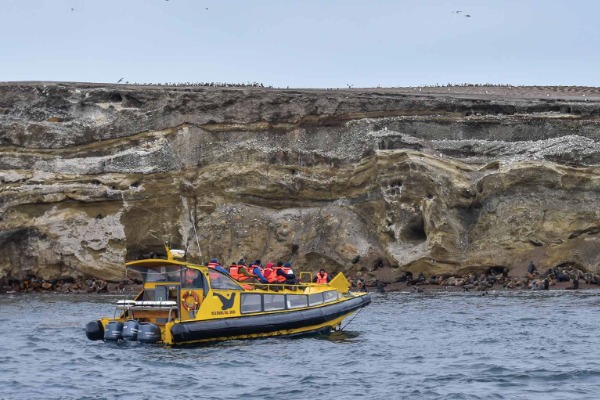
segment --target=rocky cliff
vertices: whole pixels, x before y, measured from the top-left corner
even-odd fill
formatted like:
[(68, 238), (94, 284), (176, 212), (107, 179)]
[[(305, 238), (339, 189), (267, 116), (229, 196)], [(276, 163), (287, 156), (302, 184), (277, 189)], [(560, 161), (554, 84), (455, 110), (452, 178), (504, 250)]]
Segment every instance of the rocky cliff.
[(124, 276), (122, 263), (150, 250), (159, 251), (164, 240), (189, 249), (189, 259), (199, 259), (194, 226), (203, 257), (216, 257), (227, 263), (239, 259), (292, 260), (297, 270), (314, 270), (323, 264), (331, 271), (385, 275), (390, 280), (406, 271), (429, 276), (522, 267), (533, 259), (539, 269), (567, 264), (598, 273), (600, 260), (600, 96), (595, 88), (528, 88), (492, 87), (317, 90), (288, 90), (257, 88), (171, 87), (62, 83), (0, 83), (0, 278), (21, 278), (28, 274), (48, 279), (64, 276), (121, 280)]

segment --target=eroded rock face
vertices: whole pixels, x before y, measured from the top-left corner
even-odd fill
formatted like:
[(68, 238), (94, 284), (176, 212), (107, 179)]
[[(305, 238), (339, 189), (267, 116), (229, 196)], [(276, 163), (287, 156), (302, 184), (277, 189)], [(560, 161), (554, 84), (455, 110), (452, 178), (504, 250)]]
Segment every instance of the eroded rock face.
[(152, 250), (160, 252), (163, 240), (189, 248), (190, 259), (198, 260), (195, 225), (203, 257), (217, 257), (226, 264), (239, 259), (291, 260), (296, 270), (315, 270), (324, 265), (331, 271), (376, 274), (384, 270), (390, 280), (406, 271), (427, 276), (482, 272), (492, 268), (522, 269), (532, 259), (541, 269), (570, 263), (588, 271), (600, 272), (600, 206), (600, 100), (596, 91), (587, 89), (584, 100), (579, 89), (535, 88), (482, 93), (466, 88), (443, 92), (434, 88), (417, 93), (411, 89), (345, 90), (284, 90), (251, 88), (153, 87), (75, 84), (0, 83), (0, 278), (18, 278), (31, 274), (47, 279), (67, 276), (118, 281), (124, 278), (123, 262)]

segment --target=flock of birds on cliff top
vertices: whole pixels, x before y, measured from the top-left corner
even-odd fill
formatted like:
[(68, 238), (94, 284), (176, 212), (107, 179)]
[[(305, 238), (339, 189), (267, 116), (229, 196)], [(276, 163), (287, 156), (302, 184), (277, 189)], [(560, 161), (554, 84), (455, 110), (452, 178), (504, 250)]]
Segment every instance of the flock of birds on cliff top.
[(268, 86), (258, 82), (235, 83), (217, 82), (181, 82), (149, 83), (139, 83), (135, 82), (131, 83), (128, 81), (123, 82), (124, 78), (121, 78), (115, 83), (120, 84), (128, 84), (146, 86), (158, 86), (181, 87), (195, 86), (200, 87), (243, 87), (266, 88), (274, 88), (272, 85)]
[[(120, 78), (116, 83), (121, 84), (148, 86), (181, 87), (204, 87), (227, 88), (255, 88), (284, 89), (270, 85), (265, 85), (259, 82), (233, 83), (221, 82), (176, 82), (154, 83), (139, 83), (135, 82), (131, 83), (128, 81), (123, 82), (124, 78)], [(488, 89), (495, 88), (507, 88), (509, 89), (525, 87), (529, 85), (495, 84), (490, 83), (478, 84), (469, 83), (455, 84), (450, 83), (441, 85), (436, 83), (435, 85), (431, 85), (409, 86), (408, 89), (420, 92), (424, 89), (431, 88), (445, 88), (449, 91), (453, 88), (484, 88)], [(344, 90), (341, 88), (323, 88), (327, 91)], [(586, 103), (589, 101), (585, 93), (581, 95)], [(354, 85), (347, 83), (347, 89), (354, 89)], [(405, 87), (399, 86), (394, 87), (388, 87), (388, 89), (395, 88), (402, 89)], [(485, 94), (494, 94), (494, 93), (484, 89)], [(546, 93), (546, 97), (550, 97), (551, 93)], [(377, 86), (377, 89), (382, 89), (382, 86)], [(291, 89), (288, 85), (285, 89)], [(561, 84), (557, 87), (563, 87)]]

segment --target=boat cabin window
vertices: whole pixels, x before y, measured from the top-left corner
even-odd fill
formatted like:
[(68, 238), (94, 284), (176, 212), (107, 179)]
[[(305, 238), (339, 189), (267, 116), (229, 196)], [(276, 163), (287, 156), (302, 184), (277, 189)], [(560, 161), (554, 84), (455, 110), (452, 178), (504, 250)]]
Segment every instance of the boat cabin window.
[(134, 268), (142, 274), (142, 278), (144, 282), (180, 282), (180, 265), (169, 265), (167, 266), (158, 266), (150, 268), (144, 268), (142, 269)]
[(182, 276), (181, 287), (191, 289), (198, 289), (205, 288), (205, 280), (203, 274), (198, 270), (190, 268), (184, 268)]
[(307, 307), (308, 305), (308, 297), (305, 295), (288, 295), (286, 296), (287, 304), (287, 308), (289, 309)]
[(264, 311), (268, 311), (281, 310), (285, 309), (285, 296), (277, 294), (278, 295), (264, 294)]
[(258, 312), (262, 311), (262, 298), (261, 294), (251, 294), (243, 293), (241, 296), (241, 312), (244, 313)]
[(178, 290), (178, 285), (156, 285), (155, 288), (145, 288), (143, 292), (142, 299), (144, 301), (158, 301), (177, 300)]
[(215, 289), (232, 290), (243, 290), (243, 288), (238, 284), (229, 276), (222, 273), (216, 270), (209, 268), (209, 272), (210, 284), (211, 288)]
[(334, 290), (333, 291), (329, 291), (323, 292), (324, 302), (329, 302), (334, 301), (338, 299), (338, 292)]
[(323, 293), (315, 293), (309, 295), (309, 305), (311, 306), (318, 305), (323, 303)]

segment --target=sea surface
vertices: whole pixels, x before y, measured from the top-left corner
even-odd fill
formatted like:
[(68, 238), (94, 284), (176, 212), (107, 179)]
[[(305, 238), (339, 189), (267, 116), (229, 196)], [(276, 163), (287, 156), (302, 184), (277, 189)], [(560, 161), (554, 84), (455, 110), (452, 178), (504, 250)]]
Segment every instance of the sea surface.
[(323, 337), (234, 341), (193, 348), (166, 348), (160, 345), (116, 344), (89, 341), (85, 336), (84, 324), (101, 316), (112, 315), (117, 295), (0, 295), (0, 399), (172, 399), (350, 399), (359, 397), (375, 399), (600, 399), (600, 291), (551, 292), (454, 293), (419, 294), (413, 293), (372, 294), (373, 303), (355, 315), (342, 332)]

